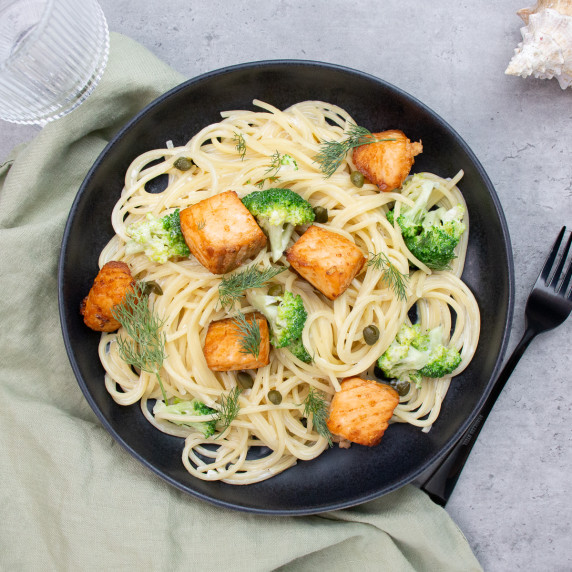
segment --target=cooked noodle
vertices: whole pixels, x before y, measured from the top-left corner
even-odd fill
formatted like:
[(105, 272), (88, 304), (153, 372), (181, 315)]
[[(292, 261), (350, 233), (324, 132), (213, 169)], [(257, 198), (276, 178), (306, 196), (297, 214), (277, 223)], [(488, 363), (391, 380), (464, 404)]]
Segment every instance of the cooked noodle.
[[(461, 280), (469, 231), (464, 233), (450, 271), (431, 272), (406, 250), (399, 231), (387, 221), (385, 214), (395, 204), (412, 204), (407, 191), (383, 193), (367, 181), (361, 189), (351, 184), (349, 174), (353, 169), (351, 152), (335, 174), (326, 180), (313, 160), (324, 140), (342, 139), (349, 123), (354, 123), (346, 111), (328, 103), (305, 101), (282, 111), (260, 101), (254, 102), (262, 111), (230, 111), (222, 114), (223, 120), (200, 131), (184, 146), (153, 150), (138, 157), (127, 170), (124, 189), (111, 217), (116, 234), (100, 255), (100, 266), (111, 260), (125, 261), (138, 279), (157, 281), (164, 294), (151, 294), (151, 302), (164, 323), (167, 357), (160, 375), (168, 396), (188, 400), (196, 398), (213, 407), (237, 384), (235, 372), (212, 372), (207, 366), (202, 350), (209, 322), (230, 316), (219, 304), (218, 289), (221, 277), (210, 273), (193, 258), (157, 264), (143, 254), (125, 254), (126, 228), (151, 213), (157, 218), (227, 190), (234, 190), (241, 197), (260, 188), (254, 184), (269, 177), (270, 158), (277, 152), (294, 157), (299, 170), (280, 168), (277, 181), (267, 180), (263, 185), (291, 188), (314, 206), (327, 207), (330, 219), (324, 227), (346, 236), (368, 256), (383, 252), (400, 272), (409, 273), (409, 259), (420, 268), (410, 276), (407, 300), (402, 300), (384, 283), (381, 270), (367, 265), (338, 299), (329, 301), (298, 275), (287, 269), (272, 280), (303, 298), (308, 317), (302, 339), (314, 362), (303, 364), (286, 349), (272, 349), (270, 364), (253, 372), (254, 386), (240, 395), (240, 413), (222, 436), (206, 439), (194, 429), (168, 422), (169, 414), (152, 414), (152, 404), (162, 396), (155, 376), (144, 372), (137, 373), (120, 358), (115, 338), (123, 332), (103, 334), (98, 352), (106, 372), (105, 386), (115, 401), (123, 406), (139, 402), (146, 419), (163, 432), (186, 438), (182, 460), (188, 471), (199, 478), (243, 485), (264, 480), (303, 460), (315, 458), (328, 447), (327, 440), (314, 430), (310, 419), (303, 425), (303, 403), (311, 387), (331, 398), (343, 378), (371, 372), (376, 361), (392, 341), (412, 306), (416, 304), (422, 329), (442, 324), (446, 340), (461, 352), (462, 361), (455, 374), (466, 368), (476, 349), (480, 326), (479, 311), (474, 297)], [(435, 421), (452, 377), (423, 380), (421, 390), (412, 385), (394, 412), (393, 422), (407, 422), (428, 430)], [(436, 182), (431, 201), (449, 207), (465, 202), (456, 184), (463, 173), (450, 180), (425, 173)], [(145, 191), (147, 182), (167, 173), (168, 185), (160, 194)], [(364, 342), (362, 330), (372, 323), (379, 327), (380, 337), (371, 347)], [(270, 252), (264, 249), (249, 265), (271, 267)], [(172, 165), (180, 157), (191, 157), (195, 165), (184, 173)], [(271, 404), (266, 395), (274, 388), (284, 396), (280, 405)], [(242, 134), (247, 148), (244, 158), (237, 150), (237, 134)], [(177, 415), (179, 421), (202, 421), (200, 417)], [(252, 311), (243, 297), (242, 312)], [(288, 265), (283, 257), (276, 264)]]

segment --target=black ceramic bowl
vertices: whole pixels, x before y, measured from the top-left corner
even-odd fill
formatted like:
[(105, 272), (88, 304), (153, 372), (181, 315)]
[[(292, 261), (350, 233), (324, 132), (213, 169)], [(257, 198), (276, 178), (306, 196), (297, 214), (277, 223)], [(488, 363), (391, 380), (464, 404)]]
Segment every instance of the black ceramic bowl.
[[(89, 172), (71, 209), (63, 240), (59, 270), (59, 298), (62, 329), (71, 365), (85, 396), (107, 430), (137, 459), (171, 484), (196, 497), (230, 508), (270, 514), (307, 514), (346, 507), (371, 500), (409, 483), (451, 447), (473, 418), (498, 371), (507, 342), (513, 303), (513, 266), (507, 226), (496, 193), (482, 166), (463, 140), (447, 123), (415, 98), (381, 80), (358, 71), (322, 63), (299, 61), (270, 61), (235, 66), (215, 71), (191, 80), (166, 93), (142, 111), (114, 137)], [(465, 174), (460, 185), (468, 205), (471, 223), (469, 247), (463, 278), (478, 299), (482, 321), (481, 339), (473, 362), (452, 384), (444, 402), (439, 419), (428, 434), (410, 425), (394, 424), (387, 431), (380, 446), (370, 448), (354, 445), (348, 451), (333, 447), (313, 461), (303, 462), (273, 478), (255, 485), (239, 486), (198, 480), (185, 471), (180, 458), (184, 440), (158, 432), (143, 418), (138, 405), (123, 407), (116, 404), (107, 393), (103, 382), (104, 372), (97, 355), (99, 334), (85, 327), (77, 309), (96, 275), (98, 254), (112, 236), (111, 211), (122, 190), (124, 172), (135, 156), (173, 141), (176, 146), (186, 142), (203, 127), (220, 119), (220, 110), (251, 109), (255, 97), (282, 109), (302, 100), (324, 100), (347, 109), (358, 123), (375, 131), (398, 127), (413, 140), (423, 140), (424, 152), (415, 159), (414, 171), (430, 171), (447, 178), (463, 168)]]

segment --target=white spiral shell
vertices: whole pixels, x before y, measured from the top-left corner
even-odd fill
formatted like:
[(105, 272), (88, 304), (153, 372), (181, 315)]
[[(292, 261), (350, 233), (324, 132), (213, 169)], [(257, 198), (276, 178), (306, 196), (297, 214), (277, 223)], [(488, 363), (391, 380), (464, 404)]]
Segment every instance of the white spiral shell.
[(520, 29), (523, 39), (515, 50), (515, 54), (506, 69), (505, 74), (527, 77), (531, 75), (537, 78), (546, 79), (556, 78), (563, 90), (572, 85), (572, 2), (568, 0), (545, 0), (539, 2), (536, 7), (522, 10), (518, 13), (528, 25)]

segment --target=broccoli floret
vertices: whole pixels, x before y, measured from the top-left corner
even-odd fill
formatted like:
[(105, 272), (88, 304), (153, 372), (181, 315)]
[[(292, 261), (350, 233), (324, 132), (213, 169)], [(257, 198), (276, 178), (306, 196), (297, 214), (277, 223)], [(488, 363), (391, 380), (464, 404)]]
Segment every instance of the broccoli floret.
[(412, 347), (410, 343), (406, 343), (400, 344), (396, 339), (378, 360), (378, 365), (387, 377), (402, 380), (410, 380), (410, 373), (421, 369), (427, 362), (427, 358), (426, 354)]
[(411, 326), (404, 323), (400, 328), (396, 336), (396, 340), (401, 344), (410, 345), (413, 341), (418, 339), (421, 335), (420, 324), (415, 324)]
[(266, 231), (269, 238), (273, 262), (281, 257), (289, 242), (295, 226), (309, 223), (314, 221), (315, 215), (311, 204), (292, 190), (284, 188), (271, 188), (266, 190), (253, 192), (245, 196), (241, 201), (256, 219), (261, 228)]
[(179, 210), (178, 208), (174, 212), (161, 218), (155, 217), (149, 212), (144, 221), (130, 225), (126, 230), (131, 239), (126, 245), (127, 254), (142, 252), (152, 260), (159, 263), (165, 263), (170, 257), (188, 257), (190, 252), (181, 232)]
[(312, 358), (304, 346), (301, 338), (299, 338), (293, 342), (285, 348), (292, 353), (296, 357), (301, 361), (305, 363), (310, 363), (313, 361)]
[(298, 170), (298, 166), (296, 161), (292, 156), (288, 154), (285, 154), (281, 156), (280, 161), (280, 166), (283, 167), (287, 167), (292, 169), (293, 170)]
[[(403, 204), (397, 221), (402, 233), (406, 246), (416, 258), (432, 269), (441, 270), (448, 268), (451, 261), (456, 257), (454, 251), (466, 227), (462, 220), (464, 213), (464, 207), (460, 204), (448, 210), (442, 207), (428, 211), (426, 207), (435, 183), (426, 180), (421, 183), (417, 195), (414, 199), (414, 207), (408, 207)], [(387, 220), (394, 225), (394, 214), (392, 210), (387, 213)]]
[(271, 336), (270, 341), (274, 347), (279, 348), (288, 346), (297, 340), (301, 336), (307, 317), (307, 313), (304, 307), (303, 300), (300, 295), (295, 295), (286, 290), (282, 296), (270, 296), (258, 289), (247, 290), (246, 296), (249, 303), (267, 318), (271, 332)]
[(428, 362), (418, 371), (422, 376), (429, 377), (442, 377), (450, 373), (456, 369), (461, 361), (461, 357), (459, 353), (456, 349), (446, 347), (441, 344), (442, 335), (442, 331), (441, 327), (437, 327), (425, 334), (420, 336), (410, 344), (418, 350), (428, 354)]
[[(191, 401), (183, 401), (177, 399), (174, 404), (168, 405), (161, 401), (157, 401), (154, 407), (153, 413), (166, 413), (180, 415), (192, 415), (196, 416), (205, 415), (210, 415), (218, 413), (215, 409), (210, 408), (200, 401), (195, 399)], [(169, 421), (178, 425), (191, 427), (197, 430), (206, 438), (210, 437), (215, 433), (217, 420), (213, 419), (208, 421), (200, 422), (192, 422), (169, 420)]]
[(461, 356), (457, 350), (442, 345), (442, 330), (440, 326), (422, 334), (419, 325), (410, 326), (403, 324), (398, 332), (395, 339), (386, 351), (378, 360), (378, 364), (385, 376), (402, 381), (409, 381), (420, 385), (422, 376), (427, 377), (442, 377), (454, 371), (461, 362)]

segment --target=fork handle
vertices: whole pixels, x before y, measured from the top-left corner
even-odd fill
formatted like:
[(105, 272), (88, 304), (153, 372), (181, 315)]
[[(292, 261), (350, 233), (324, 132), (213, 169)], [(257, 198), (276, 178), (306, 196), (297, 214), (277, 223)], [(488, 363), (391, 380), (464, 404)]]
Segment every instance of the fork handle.
[(441, 506), (445, 506), (451, 495), (460, 475), (481, 430), (483, 425), (511, 374), (530, 343), (539, 332), (533, 328), (527, 327), (522, 338), (514, 350), (509, 359), (494, 383), (490, 393), (472, 423), (460, 439), (438, 464), (419, 488), (429, 495), (432, 500)]

